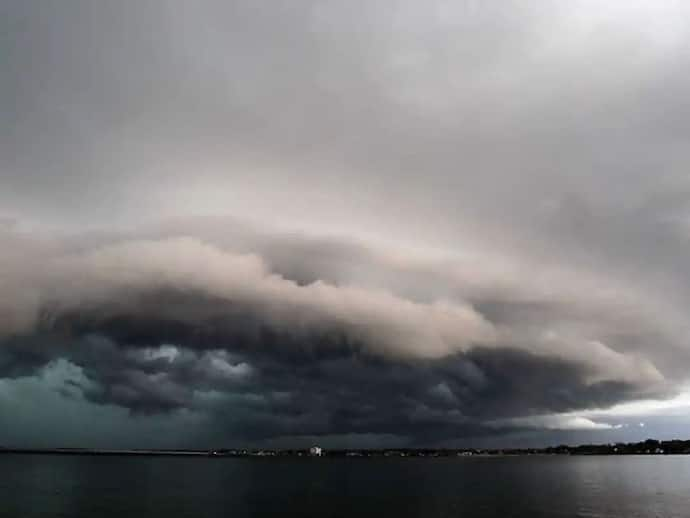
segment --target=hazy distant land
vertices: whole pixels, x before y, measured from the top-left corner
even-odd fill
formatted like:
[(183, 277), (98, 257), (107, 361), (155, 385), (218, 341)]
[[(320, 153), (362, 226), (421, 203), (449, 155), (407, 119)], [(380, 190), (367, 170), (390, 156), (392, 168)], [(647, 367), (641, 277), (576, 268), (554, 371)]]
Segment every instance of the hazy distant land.
[(650, 439), (641, 442), (627, 443), (587, 444), (574, 446), (566, 445), (551, 446), (543, 448), (459, 449), (409, 448), (379, 449), (325, 449), (316, 454), (308, 449), (212, 449), (208, 450), (170, 449), (108, 449), (86, 448), (14, 448), (0, 447), (0, 454), (48, 454), (71, 455), (150, 456), (226, 457), (235, 458), (312, 457), (343, 457), (358, 458), (381, 457), (431, 457), (499, 456), (514, 455), (651, 455), (690, 454), (690, 440), (674, 440), (662, 441)]

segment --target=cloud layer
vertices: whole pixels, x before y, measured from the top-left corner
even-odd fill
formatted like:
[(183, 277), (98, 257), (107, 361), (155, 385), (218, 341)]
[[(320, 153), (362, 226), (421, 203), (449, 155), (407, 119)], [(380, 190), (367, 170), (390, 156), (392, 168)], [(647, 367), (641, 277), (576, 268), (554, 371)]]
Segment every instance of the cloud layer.
[[(585, 273), (577, 291), (573, 278), (578, 272), (552, 274), (550, 291), (529, 277), (504, 279), (487, 266), (491, 258), (476, 263), (411, 255), (402, 250), (295, 234), (259, 233), (228, 221), (233, 229), (213, 241), (212, 221), (187, 221), (186, 237), (172, 237), (167, 224), (132, 234), (73, 236), (55, 240), (8, 230), (1, 235), (7, 254), (2, 265), (3, 290), (16, 296), (4, 301), (0, 315), (2, 338), (0, 373), (7, 378), (31, 376), (62, 358), (78, 369), (78, 377), (64, 381), (63, 394), (127, 409), (135, 415), (169, 414), (184, 411), (201, 413), (213, 421), (213, 426), (246, 439), (302, 435), (393, 434), (419, 441), (438, 441), (523, 427), (525, 416), (609, 406), (622, 401), (665, 394), (674, 386), (661, 364), (637, 349), (616, 348), (595, 338), (615, 334), (615, 327), (627, 320), (643, 333), (656, 331), (646, 301), (620, 303), (618, 296), (607, 297), (608, 286), (589, 292)], [(543, 328), (543, 315), (549, 315), (549, 328)], [(339, 260), (349, 262), (350, 269), (338, 267)]]
[[(15, 438), (60, 421), (57, 408), (68, 408), (77, 423), (99, 417), (138, 438), (169, 444), (191, 430), (215, 441), (235, 437), (280, 442), (296, 436), (368, 441), (430, 442), (545, 429), (595, 429), (620, 424), (606, 409), (672, 397), (686, 385), (690, 356), (689, 150), (690, 10), (684, 1), (465, 2), (389, 0), (274, 2), (202, 0), (186, 4), (146, 0), (116, 2), (7, 0), (0, 6), (0, 339), (0, 405), (0, 427)], [(83, 437), (76, 426), (64, 425), (65, 435)], [(104, 427), (96, 435), (116, 440)]]

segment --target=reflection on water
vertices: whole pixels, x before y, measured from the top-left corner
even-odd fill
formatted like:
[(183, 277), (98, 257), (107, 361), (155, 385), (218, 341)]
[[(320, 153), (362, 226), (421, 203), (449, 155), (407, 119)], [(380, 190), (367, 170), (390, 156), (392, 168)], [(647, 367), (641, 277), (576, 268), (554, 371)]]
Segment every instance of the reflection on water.
[(618, 457), (511, 457), (412, 459), (239, 459), (45, 456), (31, 455), (0, 455), (0, 517), (130, 517), (134, 516), (189, 517), (244, 517), (265, 516), (324, 517), (366, 516), (417, 517), (527, 517), (568, 516), (626, 518), (645, 517), (690, 517), (690, 456)]

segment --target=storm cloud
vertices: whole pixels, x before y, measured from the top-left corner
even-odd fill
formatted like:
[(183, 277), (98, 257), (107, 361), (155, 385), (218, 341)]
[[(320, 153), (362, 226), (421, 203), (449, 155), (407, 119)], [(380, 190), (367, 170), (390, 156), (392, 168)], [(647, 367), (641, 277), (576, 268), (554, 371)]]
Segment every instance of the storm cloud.
[[(2, 314), (3, 351), (0, 369), (4, 377), (30, 376), (60, 358), (79, 368), (80, 375), (62, 388), (65, 394), (147, 415), (188, 410), (210, 415), (215, 425), (240, 437), (261, 438), (296, 435), (397, 434), (419, 441), (442, 440), (470, 434), (495, 433), (494, 420), (609, 406), (630, 399), (663, 395), (673, 388), (653, 359), (620, 342), (617, 349), (576, 331), (580, 326), (611, 334), (627, 319), (643, 333), (657, 331), (652, 314), (645, 321), (646, 301), (621, 305), (617, 298), (574, 288), (568, 275), (554, 297), (527, 277), (506, 283), (489, 268), (456, 261), (408, 260), (402, 251), (309, 237), (260, 234), (236, 228), (238, 247), (233, 249), (231, 240), (210, 241), (210, 224), (187, 222), (189, 233), (196, 224), (206, 231), (206, 241), (190, 237), (170, 237), (167, 226), (140, 231), (140, 235), (93, 236), (42, 241), (14, 231), (5, 232), (3, 242), (16, 253), (4, 262), (3, 289), (23, 296), (6, 302)], [(351, 252), (336, 256), (350, 261), (354, 274), (348, 280), (318, 267), (344, 272), (335, 259), (323, 262), (334, 250)], [(295, 263), (320, 278), (295, 280), (288, 275)], [(549, 315), (549, 329), (542, 328), (544, 315)]]
[[(429, 444), (533, 430), (586, 430), (614, 433), (623, 426), (607, 408), (680, 396), (688, 383), (690, 321), (688, 137), (690, 69), (690, 12), (683, 2), (500, 2), (215, 2), (126, 1), (106, 5), (74, 0), (62, 2), (7, 1), (0, 8), (0, 251), (0, 405), (0, 422), (16, 437), (42, 415), (55, 422), (39, 401), (21, 403), (22, 390), (73, 406), (77, 420), (109, 411), (116, 431), (140, 422), (148, 444), (171, 444), (190, 429), (188, 440), (288, 441), (300, 437)], [(167, 422), (176, 434), (156, 438)]]

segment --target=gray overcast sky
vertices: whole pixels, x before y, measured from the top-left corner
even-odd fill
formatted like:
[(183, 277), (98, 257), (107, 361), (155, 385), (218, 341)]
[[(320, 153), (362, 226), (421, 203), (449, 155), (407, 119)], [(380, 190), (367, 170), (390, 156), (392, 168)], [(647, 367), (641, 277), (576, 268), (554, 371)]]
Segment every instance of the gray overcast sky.
[[(318, 440), (330, 444), (445, 444), (628, 438), (679, 435), (687, 428), (689, 348), (690, 112), (690, 6), (680, 1), (299, 1), (120, 2), (0, 0), (0, 395), (0, 443), (201, 445), (238, 441), (281, 445)], [(105, 424), (88, 432), (78, 424), (95, 419)], [(57, 430), (50, 438), (39, 432), (45, 425)]]

